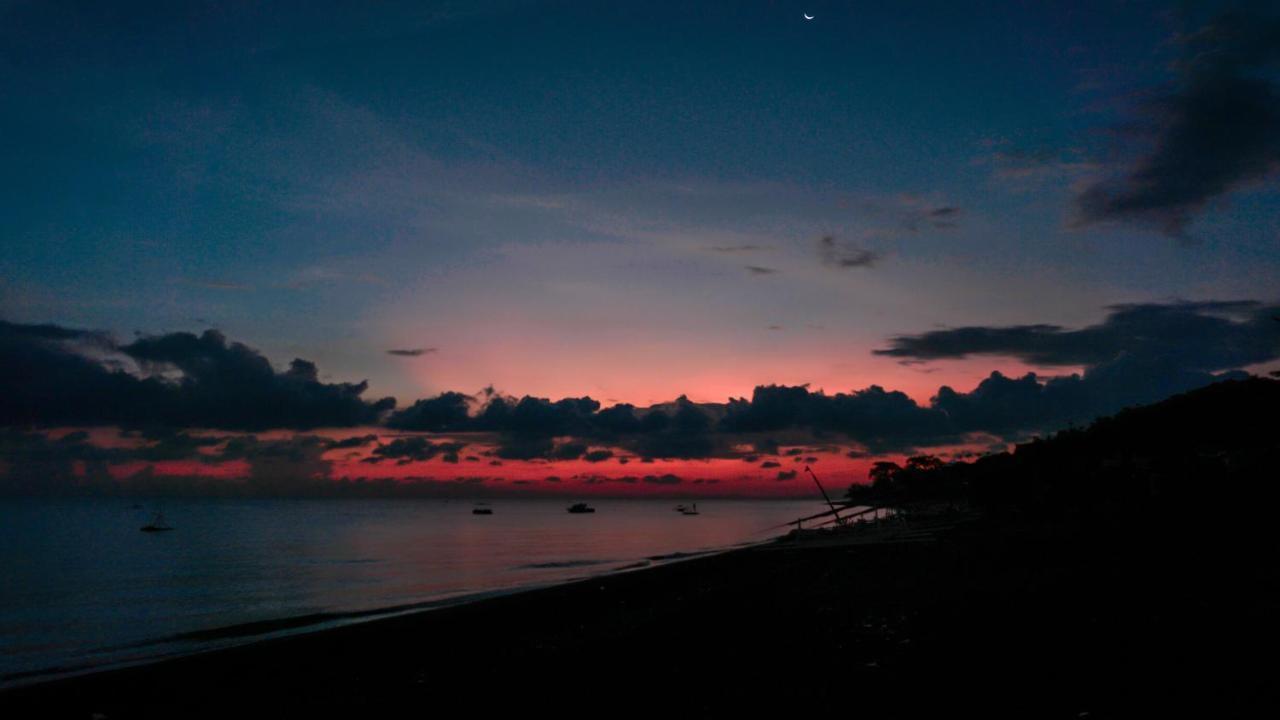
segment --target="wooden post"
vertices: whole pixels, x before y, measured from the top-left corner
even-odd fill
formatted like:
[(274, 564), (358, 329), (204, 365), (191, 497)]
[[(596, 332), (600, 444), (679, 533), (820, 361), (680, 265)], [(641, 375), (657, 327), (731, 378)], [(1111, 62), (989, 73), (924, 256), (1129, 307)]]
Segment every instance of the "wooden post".
[(844, 526), (846, 521), (841, 516), (814, 473), (807, 464), (804, 469), (810, 474), (823, 496), (835, 517), (837, 524)]

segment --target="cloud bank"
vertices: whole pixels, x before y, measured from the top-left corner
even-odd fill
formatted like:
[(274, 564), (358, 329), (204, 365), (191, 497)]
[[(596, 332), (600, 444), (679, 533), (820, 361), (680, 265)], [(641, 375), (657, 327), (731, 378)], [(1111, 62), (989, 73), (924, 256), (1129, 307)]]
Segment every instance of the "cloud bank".
[[(1007, 376), (995, 371), (967, 392), (943, 385), (926, 404), (880, 386), (830, 394), (803, 386), (765, 385), (726, 403), (696, 403), (685, 397), (643, 409), (626, 403), (604, 408), (595, 398), (518, 398), (491, 391), (472, 395), (448, 391), (396, 411), (392, 400), (364, 401), (365, 383), (322, 383), (313, 364), (300, 358), (278, 371), (257, 351), (214, 332), (157, 334), (120, 345), (106, 334), (47, 325), (0, 324), (0, 390), (6, 398), (0, 421), (7, 429), (0, 445), (0, 490), (19, 493), (58, 477), (68, 489), (109, 479), (109, 466), (172, 462), (212, 468), (238, 463), (244, 485), (258, 495), (314, 494), (317, 481), (329, 481), (336, 450), (347, 451), (344, 461), (391, 467), (426, 462), (459, 463), (461, 450), (475, 443), (467, 461), (581, 462), (596, 465), (673, 460), (735, 459), (791, 477), (780, 461), (814, 462), (819, 452), (864, 457), (964, 444), (984, 446), (1095, 419), (1131, 405), (1144, 404), (1223, 379), (1243, 376), (1242, 368), (1280, 359), (1280, 305), (1247, 300), (1116, 305), (1096, 324), (1073, 329), (1047, 324), (963, 327), (895, 337), (874, 353), (909, 363), (939, 362), (982, 355), (1014, 358), (1035, 366), (1072, 368), (1070, 374)], [(264, 436), (261, 431), (379, 425), (397, 435), (387, 441), (368, 433), (339, 438), (316, 435)], [(82, 431), (58, 434), (52, 427), (116, 426), (136, 442), (127, 447), (101, 446)], [(204, 428), (243, 433), (212, 437), (191, 430)], [(135, 479), (147, 488), (145, 472)]]
[(295, 358), (284, 371), (277, 371), (261, 353), (239, 342), (228, 342), (221, 333), (211, 330), (199, 335), (183, 332), (143, 337), (122, 346), (105, 334), (46, 325), (27, 325), (0, 321), (0, 393), (7, 399), (0, 407), (0, 425), (97, 425), (195, 427), (247, 430), (352, 426), (374, 424), (396, 404), (392, 397), (370, 402), (362, 398), (368, 383), (321, 383), (315, 364)]
[(1106, 221), (1130, 221), (1150, 225), (1171, 236), (1183, 236), (1192, 220), (1210, 201), (1274, 174), (1280, 163), (1280, 96), (1273, 71), (1280, 62), (1280, 18), (1229, 13), (1198, 31), (1177, 39), (1183, 53), (1176, 66), (1177, 80), (1145, 103), (1139, 122), (1149, 141), (1149, 149), (1119, 175), (1087, 185), (1076, 197), (1077, 225), (1083, 226)]

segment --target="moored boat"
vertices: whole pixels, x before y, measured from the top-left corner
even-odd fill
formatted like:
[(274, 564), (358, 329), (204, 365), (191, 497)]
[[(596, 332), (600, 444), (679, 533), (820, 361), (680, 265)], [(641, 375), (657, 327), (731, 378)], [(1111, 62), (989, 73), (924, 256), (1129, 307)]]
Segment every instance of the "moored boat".
[(157, 512), (152, 522), (140, 528), (141, 531), (150, 533), (170, 531), (174, 529), (166, 523), (162, 513)]

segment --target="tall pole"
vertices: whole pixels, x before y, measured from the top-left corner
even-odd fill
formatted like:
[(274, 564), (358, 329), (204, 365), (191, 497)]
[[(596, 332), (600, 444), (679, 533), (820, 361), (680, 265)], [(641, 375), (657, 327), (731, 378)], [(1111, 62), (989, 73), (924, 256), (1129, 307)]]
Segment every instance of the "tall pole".
[(845, 520), (840, 516), (836, 507), (829, 497), (824, 488), (810, 467), (806, 465), (804, 469), (808, 472), (818, 487), (834, 516), (837, 523), (842, 526), (845, 524)]

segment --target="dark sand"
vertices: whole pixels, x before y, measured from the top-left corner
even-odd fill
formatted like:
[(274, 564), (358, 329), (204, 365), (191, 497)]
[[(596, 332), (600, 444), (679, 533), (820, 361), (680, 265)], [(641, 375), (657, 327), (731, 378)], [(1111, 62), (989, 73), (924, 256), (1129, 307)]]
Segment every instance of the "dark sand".
[(811, 716), (839, 712), (850, 717), (1154, 717), (1205, 711), (1214, 718), (1241, 715), (1270, 699), (1273, 646), (1267, 632), (1277, 611), (1276, 568), (1240, 552), (1225, 562), (1217, 543), (1158, 531), (1060, 533), (996, 530), (976, 525), (925, 542), (832, 547), (757, 548), (499, 598), (18, 689), (0, 694), (0, 717), (216, 717), (285, 716), (417, 717), (502, 712), (589, 716), (646, 713), (680, 716), (706, 711)]

